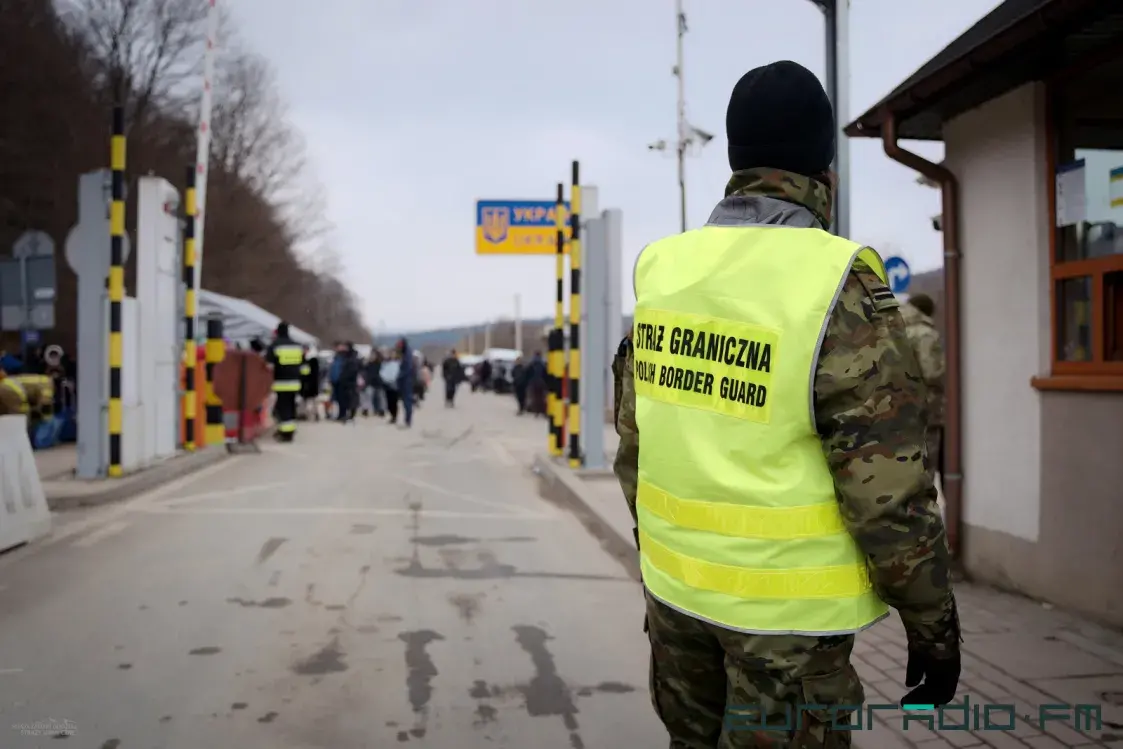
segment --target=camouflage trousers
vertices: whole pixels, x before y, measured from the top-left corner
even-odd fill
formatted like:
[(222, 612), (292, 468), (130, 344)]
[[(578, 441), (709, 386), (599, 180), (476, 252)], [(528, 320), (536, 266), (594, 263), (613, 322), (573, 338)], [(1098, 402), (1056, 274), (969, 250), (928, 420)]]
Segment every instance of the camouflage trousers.
[(848, 724), (848, 712), (828, 710), (831, 706), (860, 705), (865, 697), (858, 675), (850, 664), (854, 636), (751, 635), (724, 629), (686, 615), (647, 595), (648, 634), (651, 643), (650, 688), (654, 708), (671, 737), (670, 749), (850, 749), (852, 731), (831, 728)]

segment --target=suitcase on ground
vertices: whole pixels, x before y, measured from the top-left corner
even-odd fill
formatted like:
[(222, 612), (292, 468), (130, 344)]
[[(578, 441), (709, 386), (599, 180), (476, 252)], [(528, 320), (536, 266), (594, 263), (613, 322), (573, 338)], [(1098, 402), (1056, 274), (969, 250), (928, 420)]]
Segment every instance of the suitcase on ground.
[(72, 409), (65, 409), (55, 416), (62, 422), (59, 437), (59, 443), (75, 443), (77, 440), (77, 431), (76, 418)]
[(48, 449), (58, 444), (63, 425), (60, 419), (56, 415), (41, 421), (32, 428), (31, 440), (33, 449), (38, 450)]

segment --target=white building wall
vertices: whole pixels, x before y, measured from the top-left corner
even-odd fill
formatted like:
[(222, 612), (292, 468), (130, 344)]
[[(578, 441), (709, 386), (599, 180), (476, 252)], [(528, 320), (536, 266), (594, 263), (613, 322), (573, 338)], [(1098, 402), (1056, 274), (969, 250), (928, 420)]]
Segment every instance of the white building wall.
[(1042, 90), (1039, 84), (1028, 84), (945, 124), (946, 164), (957, 177), (960, 185), (960, 237), (962, 252), (962, 302), (961, 313), (963, 400), (964, 521), (969, 525), (1004, 532), (1033, 542), (1038, 539), (1040, 511), (1041, 395), (1028, 384), (1031, 377), (1048, 370), (1050, 356), (1048, 295), (1049, 221)]

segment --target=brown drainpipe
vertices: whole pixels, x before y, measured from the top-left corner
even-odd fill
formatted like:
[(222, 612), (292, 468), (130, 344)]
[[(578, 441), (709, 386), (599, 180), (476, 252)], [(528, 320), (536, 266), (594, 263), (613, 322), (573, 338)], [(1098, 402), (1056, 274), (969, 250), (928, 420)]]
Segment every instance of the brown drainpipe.
[(942, 229), (944, 253), (944, 299), (946, 364), (945, 387), (946, 406), (944, 432), (944, 460), (946, 475), (941, 476), (946, 506), (946, 530), (949, 547), (954, 558), (960, 556), (960, 533), (962, 526), (962, 453), (960, 312), (960, 263), (958, 209), (958, 183), (951, 171), (901, 147), (898, 142), (896, 117), (893, 113), (886, 113), (881, 126), (883, 148), (889, 158), (927, 177), (940, 185), (942, 202)]

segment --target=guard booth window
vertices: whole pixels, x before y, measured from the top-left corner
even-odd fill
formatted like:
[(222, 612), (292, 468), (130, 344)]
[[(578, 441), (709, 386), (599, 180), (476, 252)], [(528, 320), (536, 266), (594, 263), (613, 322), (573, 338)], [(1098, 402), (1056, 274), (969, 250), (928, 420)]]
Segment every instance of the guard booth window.
[(1049, 85), (1049, 114), (1054, 220), (1051, 261), (1053, 357), (1053, 375), (1086, 378), (1083, 386), (1094, 390), (1096, 378), (1123, 376), (1123, 101), (1113, 93), (1123, 89), (1123, 54), (1093, 68), (1065, 73), (1063, 82)]

